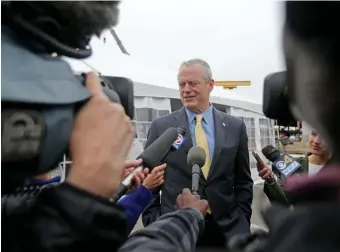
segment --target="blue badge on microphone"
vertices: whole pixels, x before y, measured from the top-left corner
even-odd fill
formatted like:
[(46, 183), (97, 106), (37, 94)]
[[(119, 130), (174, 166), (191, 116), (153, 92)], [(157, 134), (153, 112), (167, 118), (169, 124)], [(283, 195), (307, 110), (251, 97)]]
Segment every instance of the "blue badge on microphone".
[(183, 135), (179, 134), (177, 138), (173, 144), (172, 143), (172, 147), (176, 150), (177, 150), (181, 147), (185, 140), (185, 137)]
[(294, 159), (293, 156), (289, 155), (288, 153), (284, 153), (280, 158), (280, 159), (273, 163), (274, 167), (275, 168), (276, 168), (279, 174), (278, 174), (281, 180), (283, 180), (292, 175), (301, 167), (301, 164)]

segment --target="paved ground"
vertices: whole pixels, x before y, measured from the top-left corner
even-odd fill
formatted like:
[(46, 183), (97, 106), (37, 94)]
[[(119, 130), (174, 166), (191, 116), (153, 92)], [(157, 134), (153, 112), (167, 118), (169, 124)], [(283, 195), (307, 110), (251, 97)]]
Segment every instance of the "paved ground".
[[(268, 200), (263, 192), (262, 187), (263, 189), (263, 183), (255, 185), (254, 186), (254, 194), (253, 203), (252, 207), (253, 211), (251, 222), (252, 222), (252, 229), (261, 228), (265, 228), (265, 226), (260, 216), (261, 209), (266, 205), (269, 204)], [(143, 227), (143, 225), (140, 219), (139, 220), (134, 229), (133, 232)]]

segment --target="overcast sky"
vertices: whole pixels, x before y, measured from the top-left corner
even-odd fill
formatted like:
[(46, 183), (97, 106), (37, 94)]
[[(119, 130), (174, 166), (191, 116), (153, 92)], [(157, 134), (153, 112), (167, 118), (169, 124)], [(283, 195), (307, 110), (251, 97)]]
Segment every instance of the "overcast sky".
[(222, 92), (236, 92), (258, 102), (262, 102), (262, 85), (265, 75), (271, 72), (281, 70), (283, 66), (281, 44), (281, 33), (283, 12), (282, 3), (268, 0), (190, 0), (126, 0), (120, 5), (121, 13), (120, 22), (116, 30), (128, 51), (134, 58), (172, 70), (176, 72), (180, 63), (184, 60), (197, 57), (206, 60), (211, 66), (215, 80), (249, 80), (253, 83), (251, 87), (241, 87), (231, 91), (226, 90)]

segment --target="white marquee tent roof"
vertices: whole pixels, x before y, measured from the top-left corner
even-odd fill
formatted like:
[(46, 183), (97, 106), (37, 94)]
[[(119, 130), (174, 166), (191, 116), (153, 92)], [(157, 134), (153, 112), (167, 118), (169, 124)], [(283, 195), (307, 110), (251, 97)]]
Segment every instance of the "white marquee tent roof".
[[(103, 41), (96, 38), (92, 38), (91, 45), (93, 49), (93, 55), (87, 59), (83, 61), (66, 58), (67, 61), (71, 66), (75, 72), (85, 72), (93, 70), (99, 71), (101, 74), (109, 76), (120, 76), (129, 78), (134, 81), (134, 92), (137, 97), (147, 96), (163, 98), (179, 98), (177, 79), (177, 73), (157, 64), (149, 64), (144, 61), (139, 60), (131, 56), (126, 55), (120, 52), (116, 43), (110, 35), (106, 35), (106, 42), (104, 45)], [(222, 87), (215, 87), (212, 93), (211, 102), (239, 108), (262, 114), (262, 109), (260, 104), (252, 101), (248, 98), (244, 98), (230, 90), (223, 90)]]

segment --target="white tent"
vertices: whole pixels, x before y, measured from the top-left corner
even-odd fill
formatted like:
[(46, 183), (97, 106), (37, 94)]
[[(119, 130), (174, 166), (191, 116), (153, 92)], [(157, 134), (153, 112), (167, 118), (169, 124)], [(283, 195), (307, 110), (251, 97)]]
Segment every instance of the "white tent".
[[(166, 68), (166, 67), (156, 63), (149, 63), (145, 60), (136, 59), (135, 57), (126, 55), (121, 53), (116, 43), (113, 39), (110, 34), (105, 33), (103, 37), (106, 37), (106, 43), (101, 39), (94, 37), (91, 42), (91, 46), (93, 50), (93, 55), (85, 60), (66, 59), (74, 70), (78, 72), (85, 72), (94, 69), (104, 75), (113, 76), (120, 76), (129, 78), (133, 80), (135, 84), (135, 96), (146, 96), (174, 98), (179, 98), (177, 78), (177, 72)], [(247, 97), (243, 97), (235, 93), (231, 90), (223, 90), (222, 87), (215, 87), (212, 93), (212, 102), (247, 110), (262, 114), (261, 105), (253, 101)]]
[[(103, 39), (93, 38), (91, 44), (93, 51), (93, 55), (85, 60), (76, 60), (65, 58), (69, 63), (75, 72), (81, 72), (96, 71), (107, 76), (118, 76), (130, 78), (134, 83), (134, 88), (135, 104), (136, 108), (144, 108), (146, 107), (158, 110), (165, 110), (171, 112), (171, 99), (179, 99), (178, 83), (176, 70), (166, 68), (155, 62), (147, 64), (147, 60), (142, 60), (121, 53), (116, 43), (110, 34), (105, 34), (106, 40), (105, 44)], [(273, 125), (271, 121), (264, 117), (260, 104), (253, 102), (248, 98), (242, 97), (229, 90), (224, 90), (220, 87), (215, 87), (210, 100), (214, 103), (224, 105), (230, 108), (228, 112), (232, 115), (242, 118), (247, 127), (249, 149), (255, 149), (259, 152), (265, 145), (274, 144), (274, 134)], [(145, 121), (139, 122), (137, 117), (136, 125), (138, 136), (141, 141), (145, 141), (146, 135), (151, 122)], [(253, 180), (258, 179), (255, 161), (251, 154), (250, 156)]]

